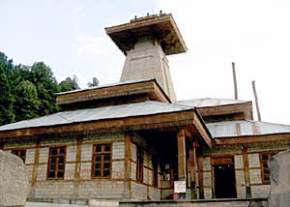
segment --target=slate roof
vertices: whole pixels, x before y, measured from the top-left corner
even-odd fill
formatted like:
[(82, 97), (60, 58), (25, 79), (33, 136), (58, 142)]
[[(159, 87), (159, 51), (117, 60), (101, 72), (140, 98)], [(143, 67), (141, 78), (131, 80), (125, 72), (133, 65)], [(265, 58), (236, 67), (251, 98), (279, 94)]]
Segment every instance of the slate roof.
[(204, 107), (219, 106), (225, 105), (238, 104), (250, 102), (251, 101), (242, 100), (228, 99), (210, 98), (200, 98), (202, 99), (198, 99), (184, 100), (178, 101), (175, 103), (188, 106), (200, 108)]
[(192, 110), (192, 107), (185, 106), (176, 104), (172, 104), (154, 101), (144, 101), (146, 102), (128, 104), (109, 106), (99, 107), (97, 108), (83, 109), (71, 111), (65, 111), (29, 120), (20, 121), (18, 122), (6, 125), (0, 126), (0, 131), (4, 131), (20, 129), (50, 126), (62, 125), (76, 123), (109, 119), (113, 119), (129, 117), (138, 116), (151, 115), (165, 113), (184, 111), (188, 110)]
[(206, 124), (213, 138), (228, 137), (238, 137), (245, 136), (262, 135), (277, 134), (290, 133), (290, 126), (288, 125), (276, 124), (272, 123), (253, 121), (247, 120), (244, 120), (240, 121), (228, 121), (224, 122), (210, 123)]

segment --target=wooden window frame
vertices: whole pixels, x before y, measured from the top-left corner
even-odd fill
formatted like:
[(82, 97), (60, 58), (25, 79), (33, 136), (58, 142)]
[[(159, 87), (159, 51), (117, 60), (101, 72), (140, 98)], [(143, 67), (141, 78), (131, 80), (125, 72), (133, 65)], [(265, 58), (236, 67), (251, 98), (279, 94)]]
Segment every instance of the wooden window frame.
[(12, 152), (11, 153), (17, 156), (22, 159), (25, 164), (26, 156), (26, 149), (14, 149), (10, 151)]
[[(92, 159), (91, 176), (93, 178), (105, 178), (103, 179), (109, 178), (109, 180), (112, 176), (112, 143), (99, 143), (93, 145), (92, 154)], [(104, 176), (105, 167), (104, 169), (104, 165), (106, 162), (104, 158), (106, 154), (107, 156), (109, 153), (110, 157), (109, 163), (110, 165), (109, 170), (109, 174), (110, 175)], [(101, 156), (100, 165), (100, 176), (96, 176), (95, 174), (96, 162), (96, 156)], [(110, 150), (108, 151), (105, 150), (105, 146), (108, 145), (110, 146)], [(101, 151), (97, 152), (97, 146), (101, 146)]]
[(142, 148), (138, 146), (137, 145), (136, 160), (136, 180), (139, 182), (143, 183), (144, 179), (144, 152)]
[[(270, 160), (272, 156), (273, 156), (278, 152), (276, 151), (274, 151), (269, 152), (263, 152), (259, 154), (260, 161), (261, 171), (261, 176), (262, 184), (266, 184), (269, 185), (270, 183), (270, 171), (269, 167), (265, 168), (264, 164), (266, 164), (267, 165), (269, 160)], [(265, 172), (266, 168), (269, 172), (268, 179), (266, 179)], [(263, 158), (263, 156), (266, 156), (264, 155), (268, 156), (268, 158), (266, 162)]]
[[(48, 161), (47, 174), (47, 179), (50, 180), (64, 180), (65, 174), (66, 156), (66, 146), (56, 146), (52, 147), (49, 147)], [(63, 176), (59, 177), (58, 178), (59, 166), (59, 160), (62, 156), (64, 160), (63, 163)], [(54, 170), (54, 177), (52, 177), (50, 176), (51, 166), (51, 161), (53, 158), (57, 158), (56, 159)], [(53, 149), (55, 149), (57, 150), (57, 154), (52, 154)], [(64, 151), (64, 154), (61, 154), (60, 151), (63, 147)]]

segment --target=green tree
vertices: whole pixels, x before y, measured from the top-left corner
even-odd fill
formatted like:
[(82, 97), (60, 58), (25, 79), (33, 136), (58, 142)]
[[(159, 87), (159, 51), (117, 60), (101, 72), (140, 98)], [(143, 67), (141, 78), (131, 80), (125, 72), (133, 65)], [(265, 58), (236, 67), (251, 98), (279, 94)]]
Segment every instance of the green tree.
[(20, 64), (19, 65), (13, 66), (10, 71), (9, 75), (10, 83), (11, 81), (11, 86), (12, 88), (16, 88), (17, 85), (21, 82), (25, 80), (29, 80), (31, 75), (30, 68), (32, 67)]
[(12, 60), (8, 60), (7, 56), (3, 53), (0, 52), (0, 125), (6, 124), (14, 121), (15, 115), (14, 117), (13, 108), (13, 97), (11, 91), (11, 85), (9, 79), (9, 72), (12, 67), (13, 67), (12, 62)]
[(17, 115), (16, 119), (17, 121), (26, 119), (30, 119), (39, 116), (39, 108), (41, 104), (41, 102), (39, 99), (37, 89), (35, 85), (31, 82), (27, 80), (20, 82), (18, 86), (15, 89), (15, 95), (16, 93), (15, 102), (15, 111)]
[(88, 83), (88, 87), (94, 87), (99, 85), (99, 80), (95, 77), (93, 77), (92, 80), (93, 81)]
[(59, 87), (61, 92), (69, 91), (71, 90), (75, 90), (80, 88), (77, 82), (78, 82), (77, 78), (74, 74), (73, 78), (69, 77), (68, 77), (64, 80), (59, 83)]
[(59, 88), (56, 80), (50, 67), (45, 64), (45, 63), (41, 62), (37, 62), (32, 65), (29, 81), (30, 80), (36, 87), (37, 91), (40, 102), (38, 114), (40, 115), (44, 115), (56, 112), (58, 109), (58, 107), (55, 102), (55, 93), (59, 92)]

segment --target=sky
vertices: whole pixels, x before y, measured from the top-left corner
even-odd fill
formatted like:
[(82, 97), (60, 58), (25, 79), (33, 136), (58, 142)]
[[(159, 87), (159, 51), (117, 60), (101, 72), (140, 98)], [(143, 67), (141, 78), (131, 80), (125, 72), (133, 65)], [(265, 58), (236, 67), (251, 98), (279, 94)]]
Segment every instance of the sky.
[[(96, 77), (100, 80), (100, 84), (118, 82), (120, 77), (125, 58), (124, 56), (105, 33), (104, 27), (111, 26), (127, 22), (135, 16), (143, 16), (149, 13), (158, 13), (160, 9), (167, 13), (172, 13), (187, 45), (188, 52), (168, 57), (176, 94), (178, 100), (209, 97), (218, 98), (234, 98), (231, 62), (236, 62), (239, 95), (239, 99), (246, 100), (254, 100), (251, 84), (251, 80), (255, 80), (258, 94), (262, 121), (290, 124), (290, 93), (287, 92), (290, 87), (290, 57), (290, 2), (286, 0), (162, 0), (29, 0), (22, 1), (16, 0), (0, 0), (0, 51), (4, 53), (16, 63), (31, 65), (37, 61), (43, 61), (51, 67), (57, 80), (61, 81), (68, 76), (77, 75), (81, 88), (85, 88), (92, 77)], [(253, 101), (254, 112), (255, 106)]]

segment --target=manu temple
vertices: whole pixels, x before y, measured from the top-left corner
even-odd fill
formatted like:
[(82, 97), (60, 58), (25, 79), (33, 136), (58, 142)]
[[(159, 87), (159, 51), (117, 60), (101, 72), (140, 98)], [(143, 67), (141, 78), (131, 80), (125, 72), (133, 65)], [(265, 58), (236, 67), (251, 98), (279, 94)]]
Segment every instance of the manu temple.
[(78, 200), (91, 199), (136, 200), (206, 199), (221, 198), (250, 198), (267, 197), (269, 192), (269, 170), (266, 162), (276, 153), (289, 148), (290, 126), (254, 121), (251, 101), (209, 98), (188, 100), (176, 100), (176, 98), (168, 64), (167, 55), (171, 55), (186, 52), (186, 45), (178, 28), (171, 14), (158, 14), (133, 19), (128, 23), (105, 28), (107, 34), (126, 57), (120, 82), (106, 85), (56, 94), (56, 100), (63, 110), (50, 115), (6, 125), (0, 127), (0, 148), (20, 156), (26, 165), (30, 186), (29, 199), (61, 199)]

